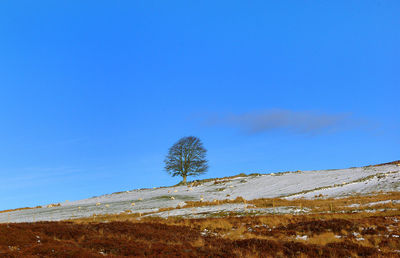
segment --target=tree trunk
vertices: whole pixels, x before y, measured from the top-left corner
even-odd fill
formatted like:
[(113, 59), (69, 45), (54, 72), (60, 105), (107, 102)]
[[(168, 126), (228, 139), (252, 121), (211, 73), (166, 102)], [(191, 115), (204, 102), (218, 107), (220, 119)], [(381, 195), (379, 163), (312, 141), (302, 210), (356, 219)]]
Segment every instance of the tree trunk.
[(186, 185), (187, 183), (187, 176), (186, 175), (182, 175), (183, 178), (182, 183), (182, 184)]

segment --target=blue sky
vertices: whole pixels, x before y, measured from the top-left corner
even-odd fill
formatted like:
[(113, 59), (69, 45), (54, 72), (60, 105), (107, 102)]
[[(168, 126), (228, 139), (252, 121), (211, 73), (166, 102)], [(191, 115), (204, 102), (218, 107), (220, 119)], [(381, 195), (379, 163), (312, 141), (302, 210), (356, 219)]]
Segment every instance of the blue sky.
[(169, 147), (181, 137), (190, 135), (199, 136), (208, 150), (210, 169), (204, 177), (220, 177), (243, 173), (339, 168), (399, 160), (400, 132), (399, 100), (400, 94), (400, 2), (379, 0), (347, 1), (97, 1), (1, 1), (0, 6), (0, 174), (2, 181), (0, 189), (0, 209), (39, 205), (78, 199), (129, 189), (176, 184), (180, 178), (172, 178), (163, 171), (163, 160)]

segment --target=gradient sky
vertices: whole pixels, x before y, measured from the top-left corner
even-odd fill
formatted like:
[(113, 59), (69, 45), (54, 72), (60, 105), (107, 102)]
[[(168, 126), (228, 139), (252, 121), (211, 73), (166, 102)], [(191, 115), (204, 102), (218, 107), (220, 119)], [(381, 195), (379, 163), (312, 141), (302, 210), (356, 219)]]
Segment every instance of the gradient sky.
[(227, 176), (242, 173), (265, 173), (294, 170), (341, 168), (400, 160), (400, 4), (399, 0), (319, 1), (101, 1), (5, 1), (0, 2), (0, 168), (0, 209), (48, 204), (137, 188), (177, 184), (181, 179), (172, 178), (163, 171), (163, 160), (170, 146), (183, 136), (198, 136), (208, 150), (210, 171), (200, 178)]

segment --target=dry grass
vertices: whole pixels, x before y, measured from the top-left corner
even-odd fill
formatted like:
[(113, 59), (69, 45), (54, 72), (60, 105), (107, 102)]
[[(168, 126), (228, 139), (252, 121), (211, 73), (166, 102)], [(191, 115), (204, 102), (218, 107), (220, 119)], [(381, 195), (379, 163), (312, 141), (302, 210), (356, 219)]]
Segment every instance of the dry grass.
[(375, 165), (371, 165), (367, 167), (374, 167), (388, 165), (400, 165), (400, 160), (399, 160), (397, 161), (396, 161), (385, 163)]
[[(220, 201), (220, 203), (245, 203), (250, 206), (264, 208), (290, 206), (310, 208), (313, 212), (306, 214), (275, 214), (252, 216), (232, 214), (222, 217), (212, 217), (196, 219), (186, 219), (179, 217), (170, 217), (166, 219), (143, 215), (153, 215), (152, 213), (144, 214), (133, 213), (129, 210), (120, 214), (97, 215), (87, 218), (74, 219), (67, 222), (52, 223), (48, 222), (0, 225), (0, 252), (9, 257), (17, 257), (33, 255), (33, 257), (53, 256), (100, 257), (104, 254), (114, 256), (173, 256), (186, 257), (190, 256), (283, 257), (398, 257), (396, 250), (400, 250), (400, 210), (398, 204), (386, 203), (372, 206), (383, 210), (373, 212), (367, 211), (368, 203), (391, 200), (399, 200), (400, 194), (395, 192), (392, 193), (379, 193), (369, 196), (355, 196), (339, 199), (292, 200), (280, 199), (261, 199), (248, 201), (241, 198)], [(219, 205), (213, 202), (188, 202), (187, 207), (196, 207), (206, 205)], [(347, 206), (355, 203), (360, 204), (357, 213), (351, 213)], [(36, 235), (42, 241), (38, 244)]]
[[(27, 207), (12, 209), (4, 210), (0, 211), (0, 213), (5, 213), (10, 212), (23, 210), (34, 209), (43, 208), (43, 206), (38, 206), (34, 207)], [(59, 203), (55, 204), (50, 204), (46, 206), (48, 207), (57, 207), (62, 205)]]
[[(186, 257), (190, 256), (279, 257), (313, 257), (319, 256), (330, 257), (399, 257), (395, 250), (400, 250), (400, 239), (394, 236), (400, 235), (400, 211), (388, 210), (379, 212), (339, 213), (332, 212), (295, 215), (289, 214), (278, 215), (233, 217), (192, 219), (173, 217), (166, 219), (152, 217), (138, 218), (136, 214), (105, 215), (86, 219), (74, 220), (74, 222), (44, 223), (31, 223), (0, 225), (0, 249), (6, 256), (17, 257), (28, 255), (40, 256), (55, 255), (52, 250), (59, 256), (71, 256), (100, 257), (104, 254), (122, 256), (126, 255), (137, 256), (175, 256)], [(101, 223), (98, 221), (109, 221), (120, 220), (120, 222)], [(37, 236), (41, 237), (41, 244), (37, 244)]]
[(321, 245), (325, 245), (329, 243), (340, 242), (340, 241), (334, 233), (330, 232), (324, 232), (324, 233), (317, 235), (315, 235), (305, 240), (299, 240), (302, 241), (306, 242), (309, 244)]
[(104, 222), (121, 221), (135, 221), (142, 216), (147, 215), (148, 215), (148, 213), (144, 214), (138, 213), (131, 213), (130, 210), (117, 214), (103, 214), (97, 215), (95, 214), (89, 217), (71, 219), (69, 220), (64, 220), (68, 222), (81, 223)]
[[(281, 198), (265, 198), (250, 200), (246, 200), (242, 197), (238, 197), (233, 200), (229, 199), (213, 201), (187, 201), (185, 206), (180, 208), (191, 208), (209, 206), (214, 206), (224, 204), (240, 203), (249, 204), (249, 208), (253, 207), (262, 208), (287, 207), (309, 208), (313, 212), (335, 212), (339, 211), (366, 210), (370, 209), (371, 207), (375, 209), (396, 209), (400, 208), (399, 204), (388, 203), (384, 204), (376, 205), (370, 207), (366, 205), (373, 202), (393, 200), (400, 200), (400, 192), (391, 192), (387, 193), (378, 193), (371, 195), (364, 195), (366, 196), (357, 195), (349, 197), (336, 199), (334, 198), (298, 199), (289, 200)], [(361, 206), (356, 208), (352, 207), (347, 207), (352, 204), (358, 204)], [(171, 210), (175, 208), (166, 208), (162, 210)]]
[(41, 206), (37, 206), (39, 207), (27, 207), (12, 209), (4, 210), (0, 211), (0, 213), (12, 212), (14, 211), (25, 210), (30, 209), (41, 208)]
[[(248, 203), (260, 208), (266, 208), (286, 206), (293, 206), (301, 208), (308, 208), (312, 210), (312, 212), (337, 211), (350, 211), (355, 209), (347, 206), (354, 204), (359, 204), (358, 210), (365, 210), (371, 208), (365, 205), (373, 202), (393, 200), (400, 200), (400, 192), (390, 192), (388, 193), (380, 193), (371, 195), (367, 195), (363, 196), (359, 195), (343, 198), (336, 199), (334, 198), (328, 198), (324, 199), (320, 198), (312, 199), (295, 199), (291, 200), (275, 198), (269, 199), (259, 199), (248, 201)], [(375, 208), (397, 208), (398, 206), (391, 203), (383, 204), (379, 206), (372, 206)]]
[[(373, 202), (392, 200), (400, 200), (400, 192), (392, 192), (390, 193), (382, 193), (369, 196), (355, 196), (339, 199), (316, 199), (312, 200), (302, 199), (289, 200), (276, 198), (270, 199), (266, 199), (246, 200), (241, 197), (239, 197), (234, 200), (220, 200), (217, 202), (209, 202), (187, 201), (185, 206), (181, 207), (176, 207), (160, 208), (157, 212), (143, 213), (133, 213), (131, 209), (119, 214), (110, 214), (96, 215), (86, 218), (73, 219), (69, 221), (82, 222), (136, 221), (139, 219), (145, 221), (160, 220), (169, 222), (183, 219), (171, 217), (165, 220), (160, 218), (148, 217), (143, 217), (147, 215), (153, 215), (159, 212), (172, 211), (176, 209), (189, 208), (193, 208), (205, 206), (212, 206), (230, 203), (239, 203), (248, 204), (248, 207), (264, 208), (283, 207), (289, 207), (308, 208), (312, 211), (306, 215), (311, 218), (329, 219), (340, 218), (348, 219), (369, 217), (372, 213), (375, 216), (394, 216), (399, 214), (400, 204), (387, 203), (371, 206), (366, 205)], [(289, 221), (294, 215), (287, 214), (283, 215), (257, 216), (257, 219), (263, 220), (261, 223), (267, 224), (273, 226)], [(352, 204), (360, 204), (360, 207), (347, 207)], [(378, 212), (371, 212), (371, 208), (380, 211)], [(233, 212), (231, 214), (233, 216), (241, 215)], [(207, 218), (213, 222), (213, 218)]]

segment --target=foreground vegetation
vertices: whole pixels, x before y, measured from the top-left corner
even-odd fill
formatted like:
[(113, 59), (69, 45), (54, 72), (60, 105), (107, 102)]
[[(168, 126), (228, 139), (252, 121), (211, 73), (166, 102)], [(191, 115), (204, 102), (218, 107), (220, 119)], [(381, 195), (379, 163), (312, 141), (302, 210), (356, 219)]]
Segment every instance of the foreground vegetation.
[[(146, 256), (205, 257), (213, 256), (252, 257), (368, 257), (400, 257), (400, 225), (399, 192), (367, 196), (357, 196), (340, 199), (293, 200), (277, 199), (261, 199), (249, 201), (238, 198), (234, 202), (244, 202), (252, 207), (260, 207), (301, 206), (309, 209), (309, 213), (287, 214), (252, 215), (248, 213), (213, 214), (204, 218), (192, 219), (179, 217), (161, 218), (143, 214), (122, 213), (58, 222), (14, 223), (0, 225), (0, 256), (11, 257), (31, 256), (36, 257), (57, 256), (61, 257)], [(218, 205), (218, 203), (191, 202), (186, 205), (195, 208), (202, 205)]]
[(112, 257), (125, 256), (177, 256), (182, 257), (197, 256), (215, 256), (256, 257), (260, 256), (289, 257), (299, 256), (308, 257), (324, 256), (329, 257), (357, 257), (361, 256), (386, 257), (398, 257), (400, 247), (399, 214), (375, 214), (363, 213), (353, 216), (333, 213), (317, 215), (290, 215), (247, 217), (235, 217), (196, 219), (146, 219), (142, 221), (116, 221), (107, 223), (99, 222), (82, 223), (66, 222), (43, 222), (0, 225), (0, 252), (2, 256), (12, 257), (31, 256), (41, 257), (50, 256), (73, 257), (101, 257), (108, 254)]

